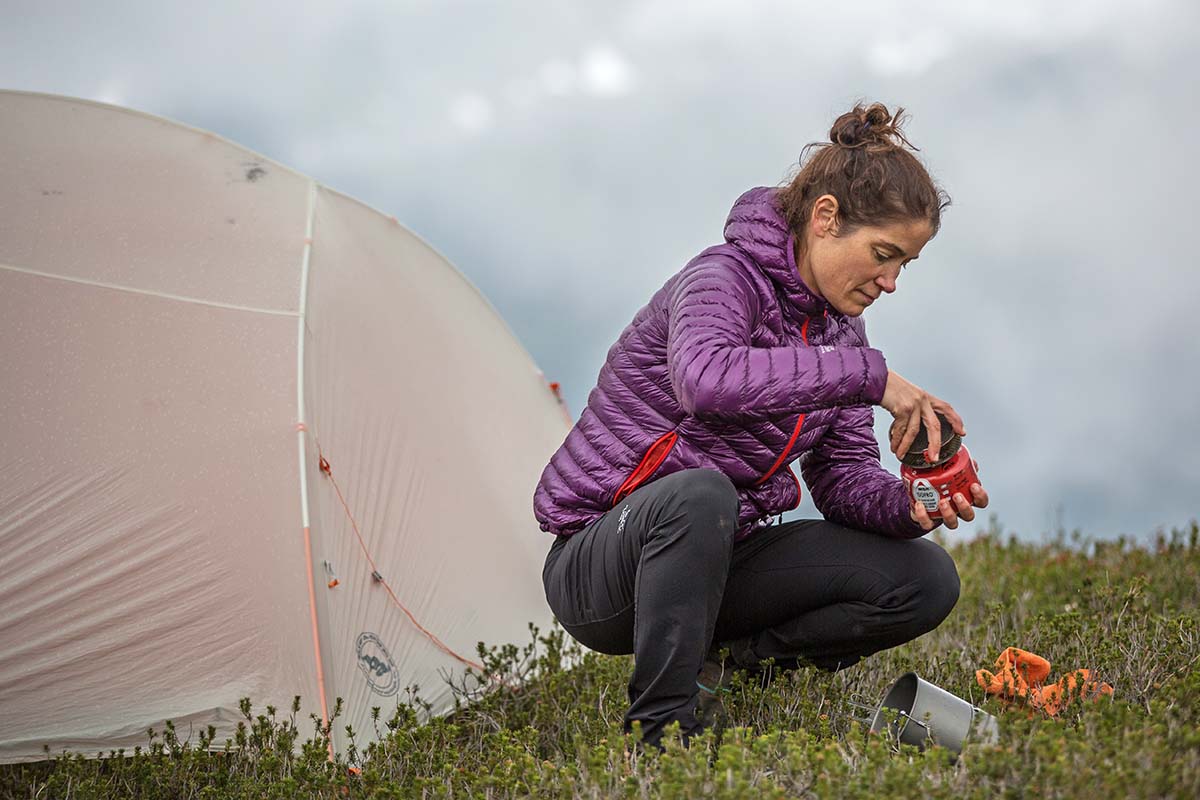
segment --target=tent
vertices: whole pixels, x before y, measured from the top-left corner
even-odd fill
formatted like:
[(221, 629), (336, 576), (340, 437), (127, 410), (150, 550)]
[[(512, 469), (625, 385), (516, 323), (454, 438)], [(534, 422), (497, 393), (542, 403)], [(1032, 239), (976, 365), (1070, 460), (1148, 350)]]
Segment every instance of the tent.
[(549, 542), (532, 517), (532, 494), (538, 475), (569, 428), (564, 408), (526, 351), (482, 295), (437, 252), (394, 219), (216, 135), (145, 114), (72, 98), (0, 91), (0, 762), (42, 758), (44, 748), (92, 753), (147, 743), (146, 730), (172, 719), (182, 737), (214, 724), (219, 744), (237, 725), (239, 697), (285, 709), (302, 697), (301, 721), (328, 716), (340, 696), (347, 710), (335, 725), (335, 746), (343, 749), (345, 723), (369, 739), (371, 707), (394, 708), (414, 683), (436, 713), (453, 702), (447, 675), (459, 675), (479, 643), (529, 643), (528, 623), (550, 624), (539, 574)]

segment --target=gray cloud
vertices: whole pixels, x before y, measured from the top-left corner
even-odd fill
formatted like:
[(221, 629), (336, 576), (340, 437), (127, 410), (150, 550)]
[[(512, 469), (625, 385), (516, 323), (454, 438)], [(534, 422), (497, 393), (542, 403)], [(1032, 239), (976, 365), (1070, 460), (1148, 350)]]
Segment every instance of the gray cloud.
[(220, 133), (393, 214), (442, 251), (486, 292), (578, 414), (610, 343), (655, 289), (697, 251), (718, 240), (727, 207), (746, 187), (783, 181), (805, 143), (823, 138), (832, 119), (860, 96), (910, 108), (910, 136), (955, 200), (937, 240), (901, 279), (901, 289), (868, 312), (869, 331), (894, 368), (960, 408), (1002, 524), (1027, 536), (1060, 524), (1096, 535), (1142, 534), (1198, 516), (1200, 363), (1190, 313), (1200, 296), (1191, 235), (1199, 170), (1190, 152), (1199, 113), (1192, 99), (1200, 71), (1190, 50), (1200, 28), (1195, 6), (1182, 0), (1141, 3), (866, 3), (822, 15), (785, 1), (748, 4), (648, 0), (613, 4), (362, 3), (212, 4), (191, 11), (174, 4), (80, 4), (69, 12), (43, 4), (7, 4), (0, 39), (0, 86), (112, 100)]

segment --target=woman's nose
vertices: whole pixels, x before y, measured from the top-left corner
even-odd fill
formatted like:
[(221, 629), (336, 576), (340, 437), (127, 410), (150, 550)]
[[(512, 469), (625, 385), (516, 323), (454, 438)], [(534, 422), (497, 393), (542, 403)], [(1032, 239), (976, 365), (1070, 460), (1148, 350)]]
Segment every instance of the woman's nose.
[(896, 276), (890, 275), (885, 275), (877, 278), (876, 282), (883, 292), (892, 293), (896, 290)]

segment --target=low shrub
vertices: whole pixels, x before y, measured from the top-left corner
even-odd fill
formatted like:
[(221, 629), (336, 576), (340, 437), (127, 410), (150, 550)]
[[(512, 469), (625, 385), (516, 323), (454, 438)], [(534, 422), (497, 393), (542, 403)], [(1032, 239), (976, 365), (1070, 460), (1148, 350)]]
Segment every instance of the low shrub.
[[(349, 731), (352, 747), (329, 760), (330, 725), (296, 719), (299, 700), (286, 715), (242, 701), (243, 719), (233, 740), (214, 743), (212, 729), (184, 742), (172, 726), (148, 733), (146, 746), (96, 759), (69, 754), (0, 769), (0, 796), (18, 798), (511, 798), (713, 798), (1049, 797), (1200, 797), (1200, 553), (1197, 526), (1156, 535), (1148, 542), (1094, 541), (1076, 534), (1031, 544), (993, 529), (970, 541), (948, 545), (962, 577), (962, 596), (954, 612), (936, 631), (835, 674), (805, 668), (781, 673), (769, 685), (743, 674), (736, 677), (727, 702), (728, 726), (693, 740), (689, 748), (668, 735), (664, 752), (645, 750), (621, 731), (631, 659), (585, 652), (558, 628), (543, 632), (533, 628), (526, 646), (479, 647), (483, 673), (462, 675), (453, 712), (431, 719), (416, 689), (389, 715), (375, 709), (373, 740), (360, 746), (361, 732)], [(1002, 731), (995, 746), (969, 744), (960, 758), (937, 746), (923, 751), (868, 731), (864, 719), (892, 680), (909, 670), (999, 716)], [(973, 677), (1011, 644), (1038, 653), (1053, 662), (1052, 678), (1083, 666), (1115, 688), (1114, 697), (1070, 703), (1056, 718), (985, 696)]]

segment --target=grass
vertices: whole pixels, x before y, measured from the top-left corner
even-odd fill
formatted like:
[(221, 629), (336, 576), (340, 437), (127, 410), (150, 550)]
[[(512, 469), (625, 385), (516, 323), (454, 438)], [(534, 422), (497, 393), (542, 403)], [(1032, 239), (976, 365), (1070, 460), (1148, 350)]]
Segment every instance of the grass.
[[(1034, 545), (992, 531), (967, 543), (944, 537), (962, 576), (962, 596), (954, 612), (936, 631), (834, 675), (807, 668), (784, 674), (766, 688), (740, 675), (728, 700), (729, 726), (682, 747), (669, 740), (666, 751), (641, 753), (620, 730), (631, 660), (583, 652), (559, 631), (537, 632), (525, 647), (479, 648), (493, 690), (477, 694), (459, 686), (460, 707), (447, 716), (427, 721), (418, 689), (392, 716), (376, 715), (378, 739), (328, 761), (327, 734), (318, 723), (243, 702), (244, 722), (235, 740), (214, 744), (210, 734), (182, 743), (171, 728), (149, 734), (146, 747), (100, 760), (72, 756), (0, 769), (0, 796), (26, 798), (326, 798), (517, 797), (578, 798), (811, 797), (1045, 798), (1200, 797), (1200, 550), (1196, 523), (1138, 546), (1129, 540), (1093, 541), (1075, 533)], [(941, 747), (922, 751), (865, 731), (854, 703), (873, 705), (893, 679), (909, 670), (999, 716), (1002, 733), (996, 746), (970, 745), (956, 761)], [(973, 675), (1011, 644), (1045, 656), (1053, 664), (1052, 678), (1085, 666), (1116, 689), (1112, 699), (1074, 702), (1055, 718), (1027, 709), (1007, 709), (980, 689)]]

